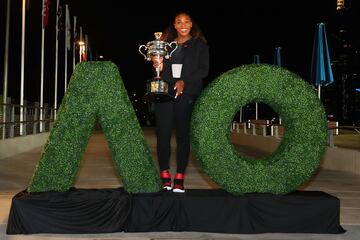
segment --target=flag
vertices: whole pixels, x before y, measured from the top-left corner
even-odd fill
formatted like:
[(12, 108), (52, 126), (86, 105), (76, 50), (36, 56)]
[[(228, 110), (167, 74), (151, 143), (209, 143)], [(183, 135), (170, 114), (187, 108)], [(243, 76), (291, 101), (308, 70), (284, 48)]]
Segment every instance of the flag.
[(84, 42), (82, 30), (82, 28), (80, 25), (80, 31), (79, 40), (80, 42)]
[(81, 59), (82, 57), (82, 62), (86, 62), (87, 60), (87, 56), (85, 48), (83, 48), (82, 55)]
[(86, 49), (84, 45), (85, 45), (85, 43), (83, 37), (82, 27), (80, 25), (80, 40), (79, 40), (82, 44), (80, 46), (80, 61), (82, 62), (86, 61), (87, 57), (86, 56)]
[(67, 4), (65, 5), (66, 7), (66, 22), (65, 26), (66, 32), (65, 30), (66, 38), (66, 46), (67, 50), (70, 50), (71, 46), (70, 47), (71, 43), (71, 26), (70, 17), (69, 8)]
[(63, 17), (64, 19), (63, 14), (62, 3), (61, 5), (60, 0), (57, 0), (57, 38), (59, 38), (59, 32), (63, 30), (63, 20), (64, 22)]
[(77, 17), (75, 16), (73, 16), (73, 37), (72, 41), (73, 49), (73, 70), (75, 69), (76, 63), (76, 46), (77, 30)]
[(42, 18), (42, 26), (43, 28), (47, 27), (49, 18), (50, 1), (51, 0), (43, 0)]
[(29, 11), (31, 8), (31, 0), (27, 0), (26, 3), (26, 11)]
[(73, 25), (74, 29), (73, 30), (73, 43), (75, 43), (78, 36), (77, 27), (77, 18), (78, 17), (74, 16), (74, 20)]
[(88, 35), (86, 33), (85, 37), (85, 41), (86, 51), (85, 50), (86, 54), (86, 58), (88, 61), (92, 61), (92, 55), (90, 45), (90, 43), (88, 39)]

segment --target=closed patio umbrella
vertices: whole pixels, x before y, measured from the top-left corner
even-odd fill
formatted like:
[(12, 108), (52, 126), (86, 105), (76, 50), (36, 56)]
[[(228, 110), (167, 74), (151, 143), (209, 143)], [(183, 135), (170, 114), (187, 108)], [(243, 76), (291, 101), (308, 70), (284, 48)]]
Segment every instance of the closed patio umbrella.
[(260, 56), (256, 54), (255, 56), (254, 54), (254, 58), (253, 63), (256, 64), (260, 64)]
[(282, 60), (281, 51), (281, 47), (277, 47), (275, 48), (274, 59), (274, 65), (276, 65), (280, 67), (282, 67)]
[(318, 23), (316, 29), (314, 38), (312, 55), (311, 72), (311, 81), (313, 85), (317, 86), (318, 90), (318, 96), (320, 99), (321, 93), (321, 86), (326, 86), (334, 82), (334, 79), (332, 69), (327, 41), (326, 32), (324, 23)]

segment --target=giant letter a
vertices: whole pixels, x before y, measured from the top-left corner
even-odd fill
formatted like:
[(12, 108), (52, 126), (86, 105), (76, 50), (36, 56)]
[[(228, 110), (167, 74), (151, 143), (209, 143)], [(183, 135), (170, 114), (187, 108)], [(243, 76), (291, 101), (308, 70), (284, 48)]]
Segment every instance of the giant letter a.
[(120, 76), (117, 66), (110, 62), (84, 62), (78, 64), (71, 78), (69, 87), (63, 99), (57, 119), (46, 144), (42, 155), (28, 190), (30, 192), (59, 191), (66, 191), (72, 186), (82, 158), (97, 119), (102, 127), (118, 171), (127, 192), (155, 192), (161, 189), (160, 181), (150, 152)]

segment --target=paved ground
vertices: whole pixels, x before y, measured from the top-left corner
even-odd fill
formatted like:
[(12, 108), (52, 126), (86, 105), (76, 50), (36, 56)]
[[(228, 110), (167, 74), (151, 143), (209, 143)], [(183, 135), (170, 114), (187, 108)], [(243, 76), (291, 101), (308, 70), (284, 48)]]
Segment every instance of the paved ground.
[[(304, 190), (310, 190), (323, 191), (339, 198), (341, 203), (341, 225), (348, 231), (343, 234), (286, 234), (282, 233), (264, 234), (221, 234), (194, 232), (115, 233), (109, 234), (80, 234), (74, 235), (52, 234), (17, 235), (6, 235), (6, 227), (8, 215), (12, 197), (17, 193), (25, 189), (30, 181), (30, 180), (40, 156), (42, 149), (40, 148), (6, 159), (0, 160), (0, 240), (7, 239), (53, 239), (51, 240), (74, 239), (80, 240), (89, 239), (97, 240), (104, 239), (123, 239), (134, 240), (167, 239), (249, 239), (260, 240), (291, 239), (350, 240), (360, 240), (360, 176), (337, 171), (329, 171), (321, 170), (308, 182), (300, 189)], [(122, 185), (121, 181), (115, 173), (109, 150), (102, 132), (96, 132), (91, 138), (79, 171), (76, 182), (75, 187), (80, 188), (115, 188)], [(205, 189), (212, 188), (217, 188), (217, 185), (210, 180), (198, 165), (196, 160), (192, 157), (187, 173), (186, 184), (187, 188)], [(145, 128), (144, 133), (155, 160), (155, 141), (153, 129)], [(261, 156), (263, 153), (238, 146), (236, 147), (242, 154), (257, 157)], [(174, 170), (174, 160), (172, 157), (172, 165)]]

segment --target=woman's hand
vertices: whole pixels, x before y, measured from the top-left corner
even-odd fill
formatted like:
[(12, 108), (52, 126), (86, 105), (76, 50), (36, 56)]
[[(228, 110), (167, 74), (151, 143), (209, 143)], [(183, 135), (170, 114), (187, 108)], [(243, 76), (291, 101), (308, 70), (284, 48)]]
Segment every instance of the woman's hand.
[(163, 56), (153, 56), (151, 60), (153, 61), (153, 66), (155, 69), (159, 69), (159, 71), (162, 71), (163, 69)]
[(176, 93), (175, 98), (179, 97), (178, 96), (183, 94), (185, 84), (183, 80), (178, 80), (175, 84), (174, 90), (176, 90)]

